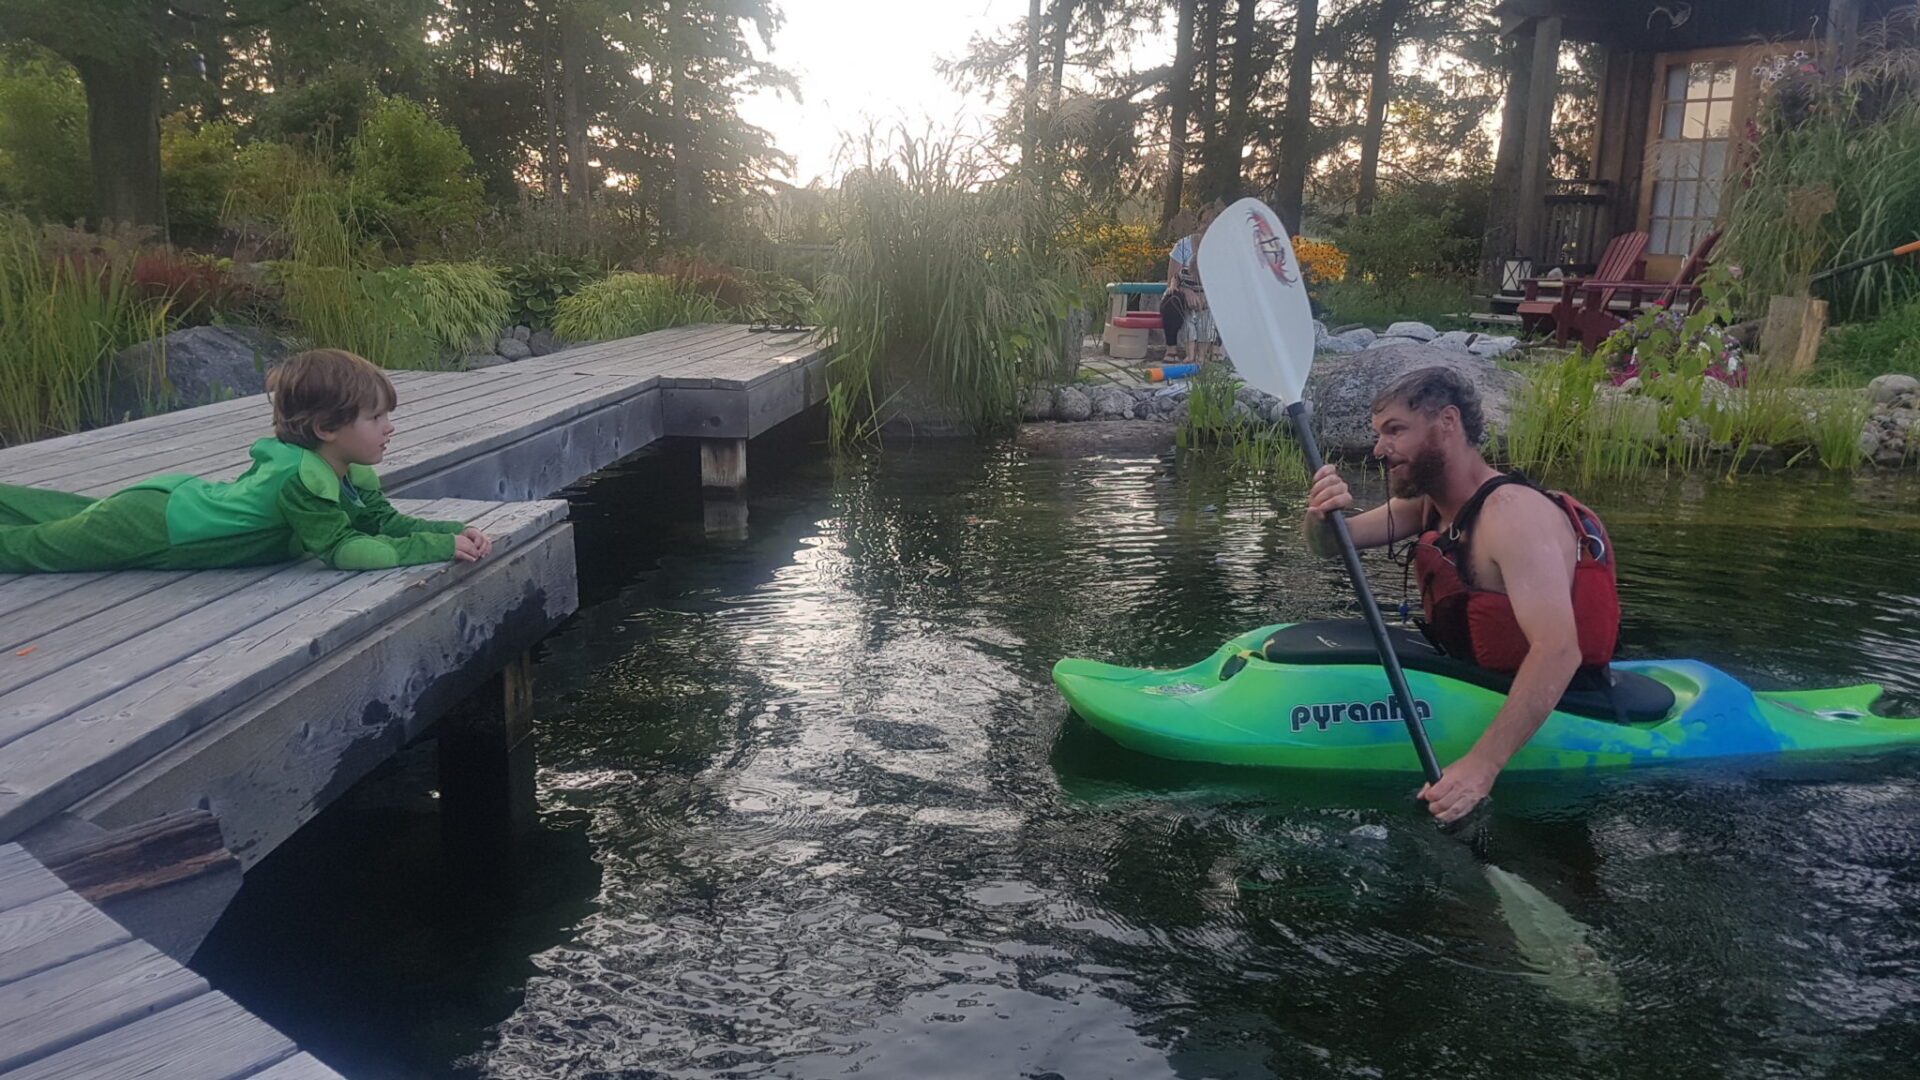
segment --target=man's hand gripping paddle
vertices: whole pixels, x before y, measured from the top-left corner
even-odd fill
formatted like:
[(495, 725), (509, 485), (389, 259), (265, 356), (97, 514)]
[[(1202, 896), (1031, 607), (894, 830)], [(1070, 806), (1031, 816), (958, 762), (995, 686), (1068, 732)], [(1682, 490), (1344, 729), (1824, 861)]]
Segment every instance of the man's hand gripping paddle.
[[(1203, 239), (1197, 260), (1217, 326), (1236, 370), (1246, 383), (1287, 403), (1286, 409), (1313, 474), (1324, 465), (1313, 431), (1311, 406), (1302, 396), (1314, 356), (1315, 334), (1302, 271), (1285, 230), (1268, 206), (1250, 197), (1231, 205), (1213, 222)], [(1343, 517), (1336, 512), (1325, 519), (1336, 540), (1428, 784), (1440, 783), (1440, 768)]]

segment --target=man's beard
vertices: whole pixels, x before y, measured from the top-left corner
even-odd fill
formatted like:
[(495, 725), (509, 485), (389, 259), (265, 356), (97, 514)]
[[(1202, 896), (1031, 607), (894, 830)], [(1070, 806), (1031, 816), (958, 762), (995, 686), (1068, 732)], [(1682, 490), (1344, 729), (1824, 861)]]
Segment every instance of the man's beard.
[(1405, 474), (1390, 474), (1390, 492), (1394, 498), (1411, 499), (1434, 494), (1442, 488), (1448, 462), (1445, 453), (1431, 442), (1419, 450), (1410, 460)]

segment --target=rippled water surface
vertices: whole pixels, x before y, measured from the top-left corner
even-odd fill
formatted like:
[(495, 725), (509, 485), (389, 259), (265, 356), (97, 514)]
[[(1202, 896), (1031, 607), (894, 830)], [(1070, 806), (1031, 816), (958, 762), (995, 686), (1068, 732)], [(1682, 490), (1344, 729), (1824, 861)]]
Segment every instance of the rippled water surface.
[[(1478, 850), (1425, 824), (1403, 781), (1316, 780), (1162, 762), (1122, 751), (1069, 715), (1047, 674), (1063, 654), (1145, 665), (1184, 665), (1250, 625), (1347, 612), (1337, 570), (1301, 552), (1296, 501), (1193, 461), (1028, 459), (1009, 449), (923, 445), (837, 466), (804, 445), (755, 454), (801, 462), (758, 474), (746, 539), (706, 540), (680, 457), (647, 458), (576, 493), (584, 609), (544, 646), (539, 668), (543, 831), (509, 868), (481, 883), (444, 865), (434, 836), (429, 771), (390, 769), (264, 864), (201, 959), (210, 977), (350, 1075), (623, 1078), (796, 1077), (1901, 1076), (1920, 1058), (1920, 758), (1906, 754), (1823, 766), (1769, 764), (1504, 785)], [(1885, 682), (1893, 709), (1920, 712), (1920, 522), (1914, 485), (1801, 473), (1738, 482), (1668, 479), (1581, 492), (1609, 521), (1625, 559), (1626, 655), (1698, 655), (1766, 687)], [(1538, 893), (1533, 906), (1495, 888), (1489, 860)], [(1376, 560), (1376, 589), (1397, 603), (1401, 572)]]

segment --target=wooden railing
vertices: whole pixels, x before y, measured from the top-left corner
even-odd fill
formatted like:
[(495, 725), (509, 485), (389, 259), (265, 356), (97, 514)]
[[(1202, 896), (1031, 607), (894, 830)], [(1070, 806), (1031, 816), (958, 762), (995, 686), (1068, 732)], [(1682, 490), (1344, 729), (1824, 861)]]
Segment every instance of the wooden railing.
[(1557, 266), (1571, 273), (1588, 273), (1593, 269), (1613, 234), (1611, 183), (1601, 180), (1553, 180), (1545, 197), (1545, 226), (1540, 251), (1533, 253), (1536, 272)]

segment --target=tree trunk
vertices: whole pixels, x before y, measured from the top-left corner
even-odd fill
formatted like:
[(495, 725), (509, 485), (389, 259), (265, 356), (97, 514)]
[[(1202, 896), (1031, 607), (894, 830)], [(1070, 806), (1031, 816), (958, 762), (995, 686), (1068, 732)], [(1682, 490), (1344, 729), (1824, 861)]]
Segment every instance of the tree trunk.
[(1356, 209), (1361, 214), (1369, 213), (1377, 197), (1379, 164), (1386, 112), (1392, 88), (1392, 65), (1398, 42), (1397, 26), (1405, 0), (1380, 0), (1373, 31), (1373, 69), (1368, 98), (1366, 124), (1363, 132)]
[(691, 123), (687, 112), (688, 84), (686, 62), (688, 30), (693, 14), (690, 5), (676, 11), (671, 5), (662, 4), (662, 16), (666, 23), (669, 64), (671, 153), (673, 160), (673, 236), (683, 242), (689, 239), (693, 230), (694, 189), (697, 173), (695, 166)]
[(94, 187), (94, 212), (101, 223), (118, 222), (166, 229), (162, 189), (159, 135), (161, 64), (157, 52), (138, 48), (109, 62), (80, 56), (72, 59), (82, 81), (88, 105), (88, 131)]
[(1200, 139), (1199, 156), (1200, 170), (1196, 180), (1198, 202), (1205, 204), (1218, 196), (1221, 186), (1218, 171), (1222, 133), (1220, 124), (1219, 93), (1220, 14), (1225, 0), (1201, 0), (1200, 25), (1197, 36), (1196, 60), (1204, 74), (1195, 117)]
[(1021, 169), (1031, 180), (1038, 181), (1038, 99), (1042, 58), (1041, 53), (1041, 38), (1042, 0), (1029, 0), (1029, 11), (1026, 23), (1026, 76), (1023, 94), (1023, 107), (1021, 141)]
[(1161, 216), (1162, 227), (1171, 222), (1179, 210), (1183, 194), (1187, 127), (1192, 101), (1194, 57), (1193, 44), (1193, 29), (1196, 0), (1179, 0), (1175, 58), (1169, 84), (1169, 100), (1170, 112), (1167, 170)]
[(1506, 80), (1501, 125), (1481, 258), (1483, 280), (1491, 288), (1498, 288), (1502, 263), (1518, 252), (1517, 219), (1520, 164), (1525, 125), (1526, 89), (1531, 80), (1531, 51), (1526, 42), (1508, 39), (1500, 46)]
[(204, 81), (200, 93), (201, 123), (214, 123), (225, 119), (224, 82), (230, 63), (230, 52), (223, 28), (209, 20), (196, 27), (196, 45), (204, 66), (202, 77)]
[(1294, 46), (1290, 57), (1284, 133), (1277, 162), (1274, 209), (1282, 224), (1295, 234), (1301, 229), (1304, 206), (1304, 188), (1311, 161), (1312, 118), (1311, 114), (1313, 65), (1317, 34), (1318, 0), (1299, 0)]
[(1227, 123), (1218, 168), (1221, 184), (1237, 192), (1243, 182), (1243, 163), (1248, 134), (1248, 118), (1255, 80), (1253, 43), (1257, 30), (1257, 0), (1239, 0), (1236, 12)]
[(584, 206), (592, 200), (592, 188), (587, 113), (583, 97), (584, 47), (576, 10), (572, 2), (563, 2), (558, 13), (558, 34), (560, 41), (561, 101), (564, 112), (568, 195), (576, 204)]
[(538, 54), (540, 62), (539, 78), (545, 129), (541, 168), (543, 188), (548, 198), (558, 198), (563, 190), (563, 164), (562, 133), (566, 128), (566, 119), (562, 108), (559, 84), (561, 57), (557, 19), (548, 17)]
[(1039, 154), (1045, 174), (1051, 178), (1057, 178), (1063, 158), (1061, 145), (1062, 135), (1059, 125), (1060, 111), (1063, 94), (1067, 44), (1073, 16), (1078, 6), (1077, 0), (1055, 0), (1047, 46), (1047, 62), (1049, 66), (1044, 136)]

